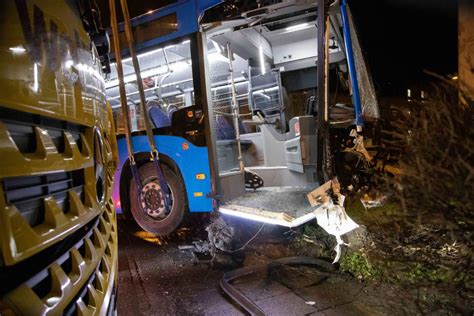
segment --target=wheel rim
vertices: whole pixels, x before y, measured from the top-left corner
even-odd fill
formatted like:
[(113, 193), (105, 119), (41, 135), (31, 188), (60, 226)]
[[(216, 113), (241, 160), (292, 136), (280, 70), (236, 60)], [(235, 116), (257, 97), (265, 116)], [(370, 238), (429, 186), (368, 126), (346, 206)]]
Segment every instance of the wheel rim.
[(170, 186), (168, 184), (168, 189), (170, 193), (169, 200), (169, 210), (166, 209), (164, 201), (164, 193), (157, 179), (150, 179), (144, 184), (140, 193), (140, 205), (145, 214), (155, 220), (164, 220), (171, 214), (173, 205), (173, 192)]

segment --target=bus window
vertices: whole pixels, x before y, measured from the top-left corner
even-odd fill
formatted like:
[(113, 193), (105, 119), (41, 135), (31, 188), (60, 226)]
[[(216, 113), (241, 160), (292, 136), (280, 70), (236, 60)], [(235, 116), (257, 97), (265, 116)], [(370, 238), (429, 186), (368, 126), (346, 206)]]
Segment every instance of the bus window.
[[(140, 24), (136, 26), (132, 27), (135, 44), (138, 45), (156, 38), (176, 32), (178, 26), (176, 12), (168, 15)], [(120, 43), (121, 48), (127, 47), (127, 43), (126, 39), (125, 32), (121, 32), (119, 35)], [(114, 49), (112, 44), (112, 51)]]
[(272, 123), (280, 133), (286, 133), (286, 119), (284, 113), (284, 109), (281, 94), (282, 85), (281, 87), (280, 71), (276, 70), (268, 71), (262, 74), (260, 67), (251, 67), (250, 70), (251, 75), (250, 78), (250, 87), (251, 91), (250, 96), (252, 105), (251, 109), (253, 114), (260, 113), (268, 123)]
[[(239, 172), (238, 150), (236, 138), (236, 130), (234, 124), (232, 113), (232, 89), (230, 71), (229, 73), (230, 66), (226, 48), (210, 40), (208, 46), (209, 76), (211, 84), (212, 108), (212, 113), (214, 117), (214, 124), (216, 139), (216, 148), (218, 159), (219, 174), (224, 174), (234, 172)], [(239, 130), (241, 134), (246, 133), (248, 129), (241, 123), (244, 118), (251, 119), (249, 108), (248, 87), (249, 83), (247, 74), (248, 70), (248, 62), (236, 54), (233, 54), (233, 72), (239, 116)]]
[[(193, 82), (192, 77), (190, 40), (184, 40), (177, 44), (158, 48), (138, 54), (138, 58), (145, 91), (145, 95), (147, 102), (154, 100), (154, 106), (159, 107), (161, 117), (165, 114), (168, 118), (165, 125), (170, 124), (173, 113), (180, 109), (194, 105)], [(130, 58), (123, 59), (124, 69), (124, 79), (126, 86), (127, 101), (130, 108), (131, 125), (132, 131), (140, 130), (144, 130), (145, 128), (139, 103), (139, 94), (136, 82), (136, 77), (134, 73), (132, 61)], [(116, 120), (117, 131), (120, 135), (124, 133), (123, 115), (120, 108), (120, 100), (118, 83), (116, 71), (116, 64), (111, 64), (112, 71), (109, 79), (106, 83), (108, 97), (114, 111), (114, 116)], [(158, 128), (168, 126), (155, 126), (162, 124), (163, 120), (155, 120), (151, 117), (153, 123), (159, 122), (153, 127)]]

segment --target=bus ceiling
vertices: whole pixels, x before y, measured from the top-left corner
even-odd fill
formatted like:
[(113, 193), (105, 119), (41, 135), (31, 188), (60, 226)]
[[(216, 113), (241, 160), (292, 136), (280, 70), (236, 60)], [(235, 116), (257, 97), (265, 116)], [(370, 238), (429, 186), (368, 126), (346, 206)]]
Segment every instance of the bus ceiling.
[[(316, 2), (302, 1), (281, 1), (280, 3), (247, 11), (234, 12), (225, 18), (226, 11), (219, 6), (212, 8), (205, 13), (201, 23), (206, 31), (208, 37), (223, 47), (230, 42), (233, 52), (242, 58), (252, 61), (259, 61), (262, 50), (265, 59), (271, 62), (273, 68), (278, 68), (281, 72), (316, 67), (317, 51), (317, 16), (318, 12)], [(330, 21), (330, 32), (329, 63), (339, 63), (345, 59), (343, 38), (340, 32), (342, 23), (340, 14), (337, 7), (330, 7), (329, 13)]]

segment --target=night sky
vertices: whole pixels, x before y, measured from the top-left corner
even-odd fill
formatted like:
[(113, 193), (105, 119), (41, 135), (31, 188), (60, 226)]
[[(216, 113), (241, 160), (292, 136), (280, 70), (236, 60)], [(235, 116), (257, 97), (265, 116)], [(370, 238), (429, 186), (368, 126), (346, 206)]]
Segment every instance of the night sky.
[(457, 0), (349, 0), (355, 21), (358, 28), (362, 47), (373, 75), (376, 88), (382, 95), (401, 95), (414, 83), (426, 82), (430, 78), (422, 73), (425, 69), (443, 75), (454, 74), (457, 70)]

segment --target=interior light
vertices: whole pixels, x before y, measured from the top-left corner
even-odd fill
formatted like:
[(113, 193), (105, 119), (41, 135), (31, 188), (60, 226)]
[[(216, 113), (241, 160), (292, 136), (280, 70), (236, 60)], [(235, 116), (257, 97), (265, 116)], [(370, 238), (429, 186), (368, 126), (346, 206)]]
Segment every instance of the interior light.
[(263, 76), (266, 72), (265, 66), (265, 62), (263, 50), (263, 48), (260, 44), (259, 49), (259, 57), (260, 63), (261, 73)]
[(39, 90), (39, 81), (38, 68), (38, 64), (36, 63), (34, 63), (34, 72), (33, 70), (34, 77), (33, 90), (34, 92), (38, 92)]
[[(137, 55), (137, 59), (138, 59), (155, 54), (163, 50), (164, 49), (161, 48), (140, 54)], [(122, 63), (130, 62), (132, 59), (131, 57), (127, 57), (129, 58), (122, 59)], [(112, 63), (111, 66), (116, 65), (116, 63)]]
[(302, 23), (300, 24), (299, 24), (291, 26), (285, 28), (286, 31), (295, 31), (303, 29), (310, 27), (309, 23)]
[(27, 52), (26, 51), (26, 49), (22, 46), (21, 45), (14, 47), (10, 47), (9, 49), (11, 52), (19, 54)]

